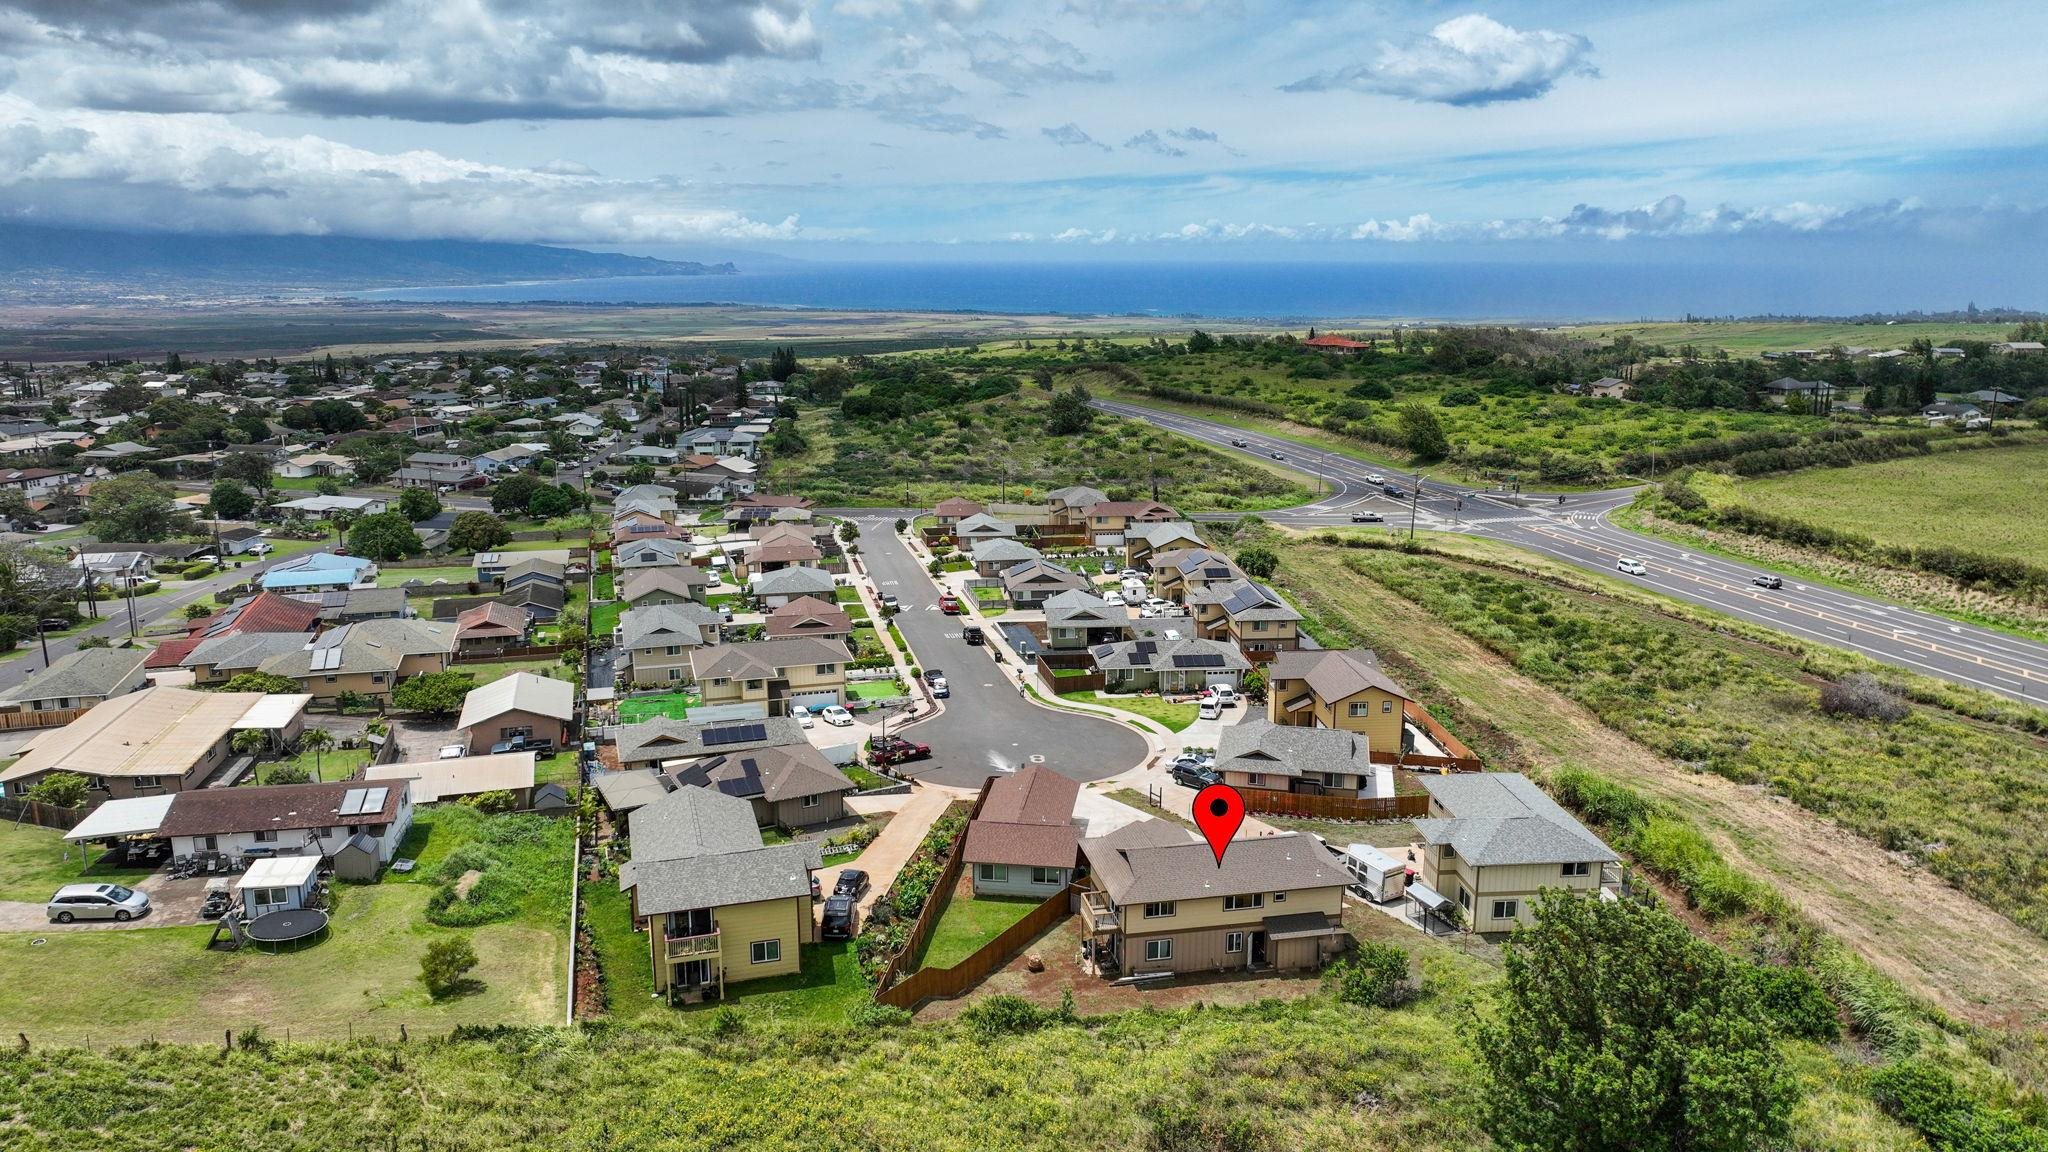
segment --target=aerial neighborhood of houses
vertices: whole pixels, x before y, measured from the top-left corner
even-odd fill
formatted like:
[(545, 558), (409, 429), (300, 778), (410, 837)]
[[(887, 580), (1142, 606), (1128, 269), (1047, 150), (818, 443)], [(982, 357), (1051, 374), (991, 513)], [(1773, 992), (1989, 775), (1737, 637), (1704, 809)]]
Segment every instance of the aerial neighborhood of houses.
[[(212, 949), (263, 950), (287, 965), (328, 937), (369, 931), (337, 915), (338, 885), (441, 884), (421, 930), (459, 933), (432, 912), (488, 886), (489, 853), (444, 876), (450, 836), (553, 835), (580, 882), (570, 916), (617, 917), (603, 937), (628, 940), (642, 995), (678, 1006), (789, 987), (837, 949), (857, 949), (876, 997), (905, 1008), (972, 989), (1023, 954), (1105, 987), (1316, 972), (1348, 949), (1360, 923), (1438, 934), (1504, 932), (1531, 919), (1538, 894), (1560, 890), (1611, 900), (1625, 887), (1617, 855), (1522, 776), (1488, 771), (1371, 650), (1318, 647), (1295, 604), (1216, 547), (1208, 529), (1144, 494), (1070, 483), (1016, 504), (949, 497), (926, 509), (825, 510), (762, 479), (787, 402), (780, 388), (714, 356), (593, 361), (560, 353), (262, 364), (227, 382), (216, 373), (35, 368), (15, 380), (0, 447), (19, 467), (0, 476), (10, 586), (39, 590), (0, 665), (0, 815), (47, 838), (67, 870), (49, 896), (48, 921), (95, 932), (214, 922)], [(918, 942), (980, 901), (1001, 926), (939, 971), (888, 949), (890, 920), (915, 920)], [(1186, 819), (1199, 789), (1236, 788), (1250, 817), (1220, 862)], [(931, 852), (950, 880), (916, 911), (891, 896), (898, 875)]]

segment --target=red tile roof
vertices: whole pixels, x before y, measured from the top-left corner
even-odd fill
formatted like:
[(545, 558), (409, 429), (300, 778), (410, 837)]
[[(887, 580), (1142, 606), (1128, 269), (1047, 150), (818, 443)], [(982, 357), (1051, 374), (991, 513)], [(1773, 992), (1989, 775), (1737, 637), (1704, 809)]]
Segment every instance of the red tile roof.
[(207, 638), (248, 633), (283, 633), (311, 631), (317, 623), (321, 611), (318, 606), (265, 590), (212, 615), (193, 622), (187, 634)]
[(469, 609), (459, 614), (456, 619), (459, 637), (465, 634), (494, 628), (509, 631), (515, 636), (524, 634), (528, 625), (528, 615), (520, 609), (498, 601), (492, 601)]
[(180, 637), (173, 637), (162, 642), (150, 652), (144, 663), (145, 670), (179, 668), (184, 658), (207, 638), (197, 634)]
[(1320, 335), (1314, 338), (1302, 341), (1304, 347), (1361, 350), (1370, 347), (1366, 343), (1339, 336), (1329, 335)]

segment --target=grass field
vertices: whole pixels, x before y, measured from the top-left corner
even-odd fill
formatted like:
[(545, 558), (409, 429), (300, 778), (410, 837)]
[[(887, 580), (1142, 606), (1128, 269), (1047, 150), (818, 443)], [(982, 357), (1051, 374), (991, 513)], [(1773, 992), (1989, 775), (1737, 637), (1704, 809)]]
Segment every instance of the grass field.
[(614, 602), (593, 605), (590, 615), (589, 634), (594, 637), (609, 637), (613, 635), (627, 606), (624, 602)]
[(288, 759), (272, 763), (262, 763), (256, 767), (254, 776), (266, 782), (270, 773), (279, 768), (289, 767), (303, 770), (309, 779), (330, 781), (344, 779), (370, 763), (372, 752), (369, 748), (346, 749), (331, 747), (316, 753), (310, 749), (299, 752)]
[(473, 675), (479, 686), (518, 672), (528, 672), (556, 679), (573, 679), (569, 669), (556, 658), (478, 663), (467, 663), (450, 666), (453, 670)]
[(1025, 394), (979, 402), (910, 419), (866, 424), (843, 419), (836, 410), (808, 408), (799, 419), (806, 450), (771, 458), (764, 472), (780, 491), (800, 491), (824, 504), (901, 504), (907, 497), (923, 507), (950, 496), (1028, 501), (1061, 484), (1092, 484), (1121, 499), (1148, 496), (1156, 477), (1161, 500), (1185, 510), (1279, 508), (1307, 501), (1310, 493), (1295, 476), (1246, 458), (1229, 456), (1136, 422), (1098, 415), (1092, 431), (1067, 437), (1044, 433), (1045, 394), (1029, 388)]
[(620, 718), (623, 723), (635, 723), (659, 717), (681, 720), (685, 718), (688, 709), (701, 704), (701, 698), (694, 693), (680, 692), (671, 692), (662, 694), (621, 699), (618, 704)]
[[(82, 870), (81, 847), (64, 842), (61, 831), (10, 822), (0, 822), (0, 900), (45, 902), (64, 884), (84, 882), (131, 884), (150, 874), (151, 869), (130, 869), (96, 865)], [(88, 851), (92, 860), (98, 861), (103, 855), (96, 846)]]
[(1198, 714), (1198, 705), (1169, 702), (1157, 696), (1115, 695), (1104, 695), (1092, 690), (1060, 693), (1061, 699), (1112, 707), (1156, 721), (1174, 732), (1182, 731), (1196, 721)]
[(925, 968), (948, 968), (965, 959), (1032, 911), (1041, 901), (1025, 897), (978, 897), (954, 896), (947, 904), (927, 943), (921, 966)]
[(847, 685), (847, 694), (856, 699), (868, 701), (876, 701), (897, 699), (906, 695), (903, 687), (894, 681), (866, 681)]
[[(419, 867), (408, 877), (388, 875), (379, 884), (339, 886), (334, 921), (325, 939), (298, 952), (208, 951), (211, 926), (35, 933), (0, 933), (0, 968), (13, 973), (46, 969), (36, 980), (0, 980), (0, 1021), (45, 1043), (135, 1042), (151, 1038), (218, 1044), (222, 1029), (259, 1027), (276, 1038), (339, 1040), (351, 1034), (393, 1036), (401, 1023), (426, 1034), (460, 1024), (547, 1023), (560, 1020), (567, 953), (567, 903), (572, 825), (533, 816), (491, 817), (451, 806), (421, 811), (401, 853), (418, 857)], [(542, 836), (530, 849), (543, 863), (525, 872), (506, 919), (469, 928), (437, 928), (425, 918), (437, 868), (495, 821), (519, 821)], [(430, 999), (418, 979), (420, 958), (430, 940), (466, 934), (478, 953), (480, 990), (439, 1002)], [(149, 979), (109, 980), (107, 973), (149, 973)]]
[(1736, 498), (1762, 510), (1833, 528), (1858, 532), (1888, 544), (1959, 547), (2048, 565), (2048, 508), (2043, 507), (2044, 492), (2048, 492), (2048, 444), (1969, 452), (1957, 452), (1843, 468), (1817, 468), (1791, 474), (1740, 481), (1729, 487), (1714, 487), (1709, 476), (1696, 479), (1696, 488), (1710, 498)]
[(1702, 350), (1723, 349), (1735, 355), (1754, 355), (1764, 351), (1825, 350), (1834, 345), (1882, 349), (1907, 347), (1915, 338), (1925, 337), (1938, 346), (1962, 340), (2003, 341), (2012, 324), (1932, 323), (1856, 324), (1834, 323), (1770, 323), (1760, 322), (1692, 323), (1667, 322), (1578, 326), (1566, 330), (1571, 334), (1607, 341), (1624, 334), (1643, 344), (1677, 347), (1690, 344)]
[(379, 587), (396, 587), (412, 581), (430, 584), (437, 583), (467, 584), (476, 581), (475, 568), (468, 566), (446, 566), (444, 567), (394, 568), (381, 569), (374, 583)]

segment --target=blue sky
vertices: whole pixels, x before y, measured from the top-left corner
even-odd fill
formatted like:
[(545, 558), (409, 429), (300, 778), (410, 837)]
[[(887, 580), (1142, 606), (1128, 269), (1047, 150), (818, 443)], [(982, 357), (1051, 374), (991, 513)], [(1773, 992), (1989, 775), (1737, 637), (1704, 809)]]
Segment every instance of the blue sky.
[(1725, 258), (1782, 245), (1993, 254), (2043, 240), (2048, 136), (2048, 4), (1590, 1), (1570, 4), (1180, 0), (147, 0), (0, 0), (0, 214), (20, 220), (127, 227), (535, 240), (660, 253), (722, 245), (813, 257), (999, 255), (1053, 259), (1250, 255), (1349, 260), (1624, 254), (1635, 244)]

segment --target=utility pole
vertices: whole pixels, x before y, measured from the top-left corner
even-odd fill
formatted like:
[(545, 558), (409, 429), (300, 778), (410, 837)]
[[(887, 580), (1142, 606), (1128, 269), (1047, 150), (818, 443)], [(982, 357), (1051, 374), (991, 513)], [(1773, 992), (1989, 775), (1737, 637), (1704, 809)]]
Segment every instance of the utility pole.
[(137, 620), (134, 587), (134, 581), (132, 577), (126, 583), (126, 595), (131, 639), (139, 637), (139, 625)]
[(1417, 513), (1421, 488), (1421, 478), (1419, 472), (1416, 478), (1415, 487), (1410, 496), (1411, 502), (1411, 512), (1408, 538), (1411, 544), (1415, 538)]

